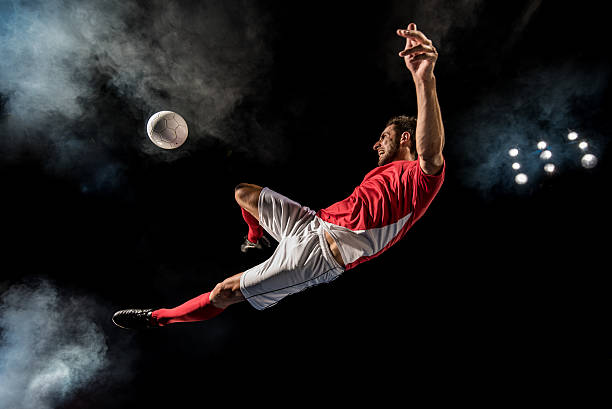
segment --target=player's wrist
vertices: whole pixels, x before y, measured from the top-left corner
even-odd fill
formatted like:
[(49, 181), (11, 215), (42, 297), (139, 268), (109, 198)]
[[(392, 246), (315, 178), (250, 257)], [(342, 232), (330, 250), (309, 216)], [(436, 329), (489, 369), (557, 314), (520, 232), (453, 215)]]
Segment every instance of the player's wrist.
[(436, 79), (434, 74), (432, 73), (420, 76), (422, 75), (417, 75), (413, 74), (413, 78), (415, 85), (419, 86), (430, 87), (435, 87), (436, 83)]

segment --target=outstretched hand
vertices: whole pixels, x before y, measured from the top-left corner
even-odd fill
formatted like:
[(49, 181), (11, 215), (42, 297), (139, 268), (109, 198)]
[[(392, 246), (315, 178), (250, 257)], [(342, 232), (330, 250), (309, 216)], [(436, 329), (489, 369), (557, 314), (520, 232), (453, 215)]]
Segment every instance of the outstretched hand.
[(406, 38), (406, 45), (404, 50), (399, 53), (399, 56), (404, 58), (405, 64), (412, 74), (414, 79), (425, 80), (433, 79), (433, 72), (438, 56), (437, 50), (433, 45), (431, 40), (426, 37), (422, 32), (417, 30), (416, 24), (410, 23), (406, 29), (398, 29), (397, 34), (402, 37)]

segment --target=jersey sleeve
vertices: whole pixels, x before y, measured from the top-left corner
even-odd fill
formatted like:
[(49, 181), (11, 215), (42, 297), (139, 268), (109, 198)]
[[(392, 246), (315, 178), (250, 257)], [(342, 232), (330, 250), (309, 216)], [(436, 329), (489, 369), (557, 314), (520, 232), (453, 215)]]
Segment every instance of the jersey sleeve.
[(420, 166), (415, 167), (412, 179), (413, 186), (412, 203), (415, 216), (415, 220), (421, 217), (435, 197), (439, 191), (443, 183), (445, 176), (446, 161), (444, 161), (441, 171), (434, 175), (429, 175), (423, 172)]

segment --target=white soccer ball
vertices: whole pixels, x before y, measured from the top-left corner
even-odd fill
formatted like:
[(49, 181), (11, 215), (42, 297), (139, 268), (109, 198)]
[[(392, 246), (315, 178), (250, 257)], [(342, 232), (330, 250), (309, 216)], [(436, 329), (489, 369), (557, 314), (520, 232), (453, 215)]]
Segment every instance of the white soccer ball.
[(183, 144), (187, 138), (188, 134), (188, 127), (186, 121), (177, 113), (170, 111), (160, 111), (151, 116), (147, 123), (147, 133), (151, 141), (160, 148), (167, 149), (173, 149), (177, 148)]

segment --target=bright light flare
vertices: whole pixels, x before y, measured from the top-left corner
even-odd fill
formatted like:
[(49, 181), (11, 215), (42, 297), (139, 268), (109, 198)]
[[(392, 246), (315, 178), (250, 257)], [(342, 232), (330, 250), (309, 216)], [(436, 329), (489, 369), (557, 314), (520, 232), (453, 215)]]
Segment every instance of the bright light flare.
[(581, 141), (583, 142), (580, 142), (578, 146), (581, 150), (585, 150), (588, 146), (588, 143), (585, 141)]
[(568, 140), (573, 141), (577, 139), (578, 138), (578, 134), (576, 132), (572, 131), (573, 132), (569, 132), (567, 136)]
[(521, 167), (520, 163), (516, 162), (515, 162), (512, 164), (512, 168), (515, 170), (517, 170), (521, 168)]
[(586, 154), (581, 158), (581, 163), (583, 167), (589, 169), (595, 167), (597, 163), (597, 158), (595, 155), (591, 154)]
[(544, 171), (549, 174), (553, 173), (555, 170), (555, 165), (551, 163), (548, 163), (544, 165)]
[(548, 144), (544, 141), (541, 141), (537, 143), (537, 148), (540, 150), (542, 150), (546, 149), (547, 145)]
[(515, 157), (519, 154), (519, 150), (517, 148), (513, 148), (508, 151), (509, 156), (514, 157)]
[(552, 152), (548, 150), (543, 150), (545, 151), (541, 152), (540, 157), (543, 160), (547, 160), (551, 158), (552, 156)]
[(520, 173), (515, 176), (515, 182), (520, 185), (527, 183), (528, 179), (527, 175), (523, 173)]

